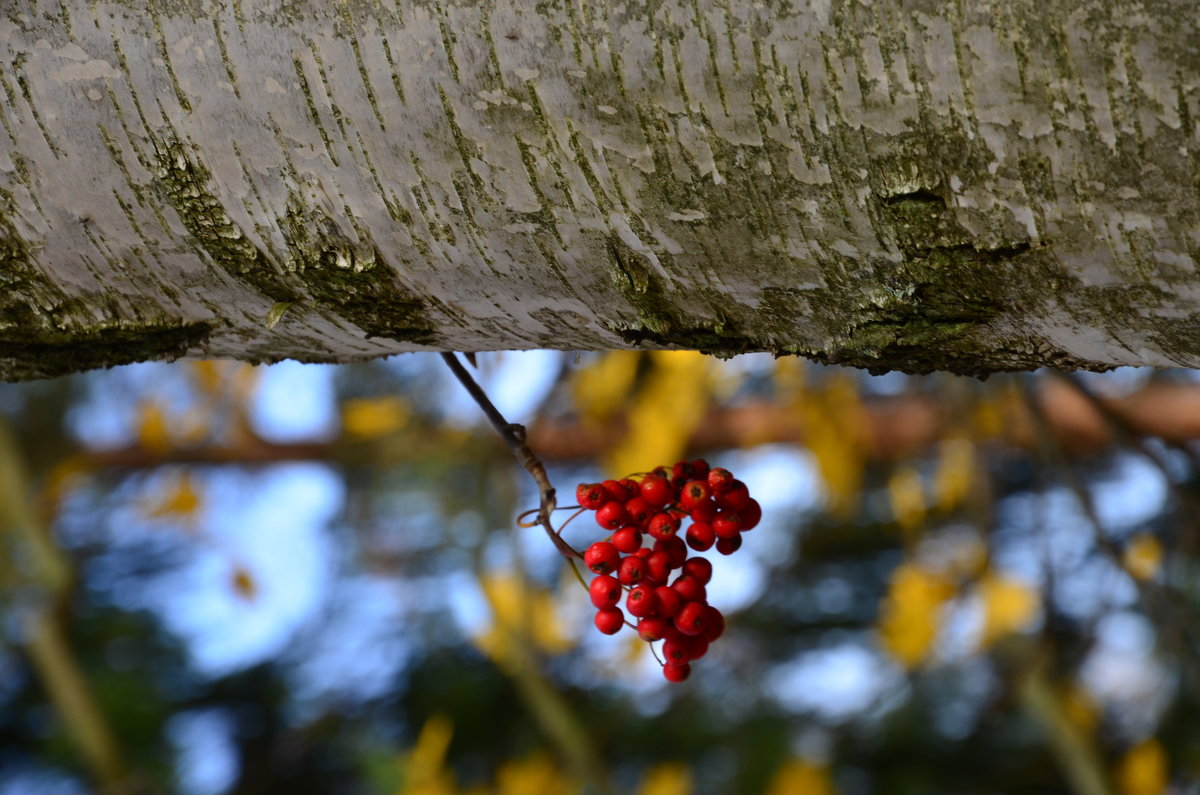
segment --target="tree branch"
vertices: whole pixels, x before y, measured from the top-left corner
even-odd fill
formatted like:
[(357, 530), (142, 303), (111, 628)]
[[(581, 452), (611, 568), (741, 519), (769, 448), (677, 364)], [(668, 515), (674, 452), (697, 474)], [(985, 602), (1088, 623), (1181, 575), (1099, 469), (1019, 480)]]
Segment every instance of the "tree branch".
[(540, 491), (540, 505), (537, 519), (560, 553), (567, 558), (581, 558), (580, 554), (569, 545), (553, 527), (550, 516), (557, 506), (555, 489), (550, 482), (543, 464), (526, 442), (525, 426), (508, 422), (495, 407), (486, 394), (452, 352), (444, 352), (440, 355), (451, 371), (483, 411), (486, 417), (517, 459), (535, 481)]

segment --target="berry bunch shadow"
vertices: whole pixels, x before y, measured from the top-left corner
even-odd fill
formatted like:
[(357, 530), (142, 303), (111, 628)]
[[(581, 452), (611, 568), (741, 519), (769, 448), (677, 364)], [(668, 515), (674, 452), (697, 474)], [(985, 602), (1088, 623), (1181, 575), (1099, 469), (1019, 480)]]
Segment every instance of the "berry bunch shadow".
[[(731, 555), (742, 546), (742, 534), (754, 528), (761, 520), (761, 508), (744, 484), (724, 468), (711, 468), (702, 458), (663, 466), (643, 475), (578, 485), (576, 495), (581, 511), (594, 511), (595, 522), (610, 535), (589, 545), (582, 555), (585, 565), (595, 576), (587, 587), (593, 605), (598, 609), (593, 623), (601, 633), (612, 635), (629, 625), (650, 645), (662, 640), (661, 650), (655, 652), (667, 681), (682, 682), (690, 676), (690, 663), (704, 656), (710, 645), (724, 633), (724, 614), (708, 603), (706, 589), (713, 573), (713, 562), (702, 556), (689, 556), (689, 551), (704, 552), (713, 548), (722, 555)], [(685, 520), (692, 522), (685, 533), (679, 533)]]

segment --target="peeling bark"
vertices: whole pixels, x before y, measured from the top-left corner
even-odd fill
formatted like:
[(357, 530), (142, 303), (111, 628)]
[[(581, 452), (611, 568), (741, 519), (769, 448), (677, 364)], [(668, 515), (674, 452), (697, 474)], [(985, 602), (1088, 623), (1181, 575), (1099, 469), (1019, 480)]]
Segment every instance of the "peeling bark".
[(685, 347), (726, 355), (760, 349), (879, 369), (987, 373), (1011, 368), (1200, 365), (1198, 110), (1200, 71), (1195, 14), (1188, 3), (1050, 2), (750, 3), (739, 0), (639, 3), (308, 3), (177, 0), (0, 5), (0, 378), (37, 377), (147, 358), (214, 357), (348, 361), (414, 349)]

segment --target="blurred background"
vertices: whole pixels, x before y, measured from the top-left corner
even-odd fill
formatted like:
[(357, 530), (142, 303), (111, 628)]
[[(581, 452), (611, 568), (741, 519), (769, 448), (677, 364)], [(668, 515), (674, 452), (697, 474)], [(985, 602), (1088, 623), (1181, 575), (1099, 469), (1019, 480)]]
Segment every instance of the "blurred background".
[[(727, 615), (728, 629), (684, 684), (668, 684), (632, 630), (609, 638), (595, 631), (587, 595), (538, 528), (519, 529), (515, 516), (538, 505), (534, 485), (436, 355), (414, 355), (350, 366), (208, 362), (136, 365), (57, 380), (0, 386), (0, 793), (383, 793), (387, 795), (789, 793), (1061, 793), (1129, 795), (1200, 792), (1200, 615), (1197, 538), (1200, 496), (1200, 379), (1191, 371), (1000, 375), (985, 382), (947, 376), (880, 376), (756, 354), (722, 361), (687, 352), (480, 354), (474, 374), (509, 421), (523, 423), (565, 505), (577, 485), (699, 456), (735, 472), (764, 507), (764, 518), (733, 557), (717, 556), (708, 600)], [(604, 535), (586, 515), (564, 533), (578, 549)]]

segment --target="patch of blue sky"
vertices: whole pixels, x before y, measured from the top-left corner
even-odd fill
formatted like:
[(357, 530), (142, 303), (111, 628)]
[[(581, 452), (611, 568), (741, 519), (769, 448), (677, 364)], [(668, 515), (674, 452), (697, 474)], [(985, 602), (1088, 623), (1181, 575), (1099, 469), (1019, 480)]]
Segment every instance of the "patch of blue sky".
[(1076, 569), (1094, 550), (1094, 533), (1081, 511), (1074, 493), (1064, 487), (1053, 487), (1041, 493), (1025, 492), (1004, 498), (998, 503), (996, 529), (992, 535), (991, 564), (1031, 582), (1039, 582), (1044, 578), (1046, 566), (1051, 566), (1056, 575)]
[(133, 436), (140, 399), (151, 394), (161, 398), (169, 397), (178, 390), (168, 389), (181, 371), (180, 366), (156, 362), (144, 362), (88, 373), (89, 399), (74, 403), (67, 411), (66, 426), (74, 436), (87, 446), (95, 448), (111, 448), (127, 444)]
[(442, 579), (441, 590), (454, 595), (449, 602), (450, 611), (463, 637), (471, 638), (482, 635), (492, 623), (492, 613), (477, 579), (472, 572), (464, 569), (445, 573)]
[(6, 765), (9, 769), (5, 771), (4, 777), (0, 779), (0, 795), (87, 795), (91, 792), (90, 788), (80, 781), (64, 774), (60, 771), (29, 766)]
[(235, 729), (228, 714), (218, 710), (194, 710), (173, 715), (167, 723), (167, 735), (175, 754), (178, 791), (184, 795), (221, 795), (235, 783), (240, 763), (231, 737)]
[[(522, 351), (485, 352), (477, 354), (477, 369), (466, 365), (468, 370), (488, 395), (490, 400), (508, 421), (514, 423), (528, 423), (555, 384), (564, 354), (557, 351), (532, 350)], [(447, 370), (443, 380), (448, 386), (442, 405), (451, 421), (458, 425), (469, 426), (486, 421), (481, 410)]]
[(1091, 484), (1089, 491), (1097, 515), (1106, 531), (1121, 530), (1146, 522), (1162, 512), (1169, 493), (1169, 485), (1161, 470), (1145, 457), (1131, 454), (1120, 454), (1114, 458), (1113, 471), (1098, 481)]
[[(327, 596), (337, 552), (326, 526), (343, 499), (343, 482), (327, 467), (316, 464), (291, 464), (251, 473), (227, 473), (213, 477), (239, 479), (237, 495), (219, 501), (211, 511), (205, 529), (206, 543), (199, 545), (185, 568), (149, 590), (148, 606), (158, 609), (167, 627), (184, 641), (196, 666), (214, 676), (275, 656), (285, 647), (293, 633), (320, 608)], [(255, 586), (252, 595), (241, 594), (233, 585), (236, 566), (244, 566)]]
[(1116, 611), (1102, 618), (1096, 625), (1096, 643), (1081, 666), (1079, 676), (1086, 687), (1106, 708), (1106, 716), (1122, 727), (1124, 735), (1136, 741), (1142, 739), (1158, 725), (1164, 711), (1170, 706), (1179, 684), (1177, 675), (1158, 659), (1153, 625), (1143, 616), (1129, 611)]
[(281, 443), (326, 438), (336, 435), (340, 423), (336, 407), (333, 381), (336, 370), (334, 365), (303, 364), (293, 361), (287, 361), (259, 369), (259, 382), (251, 407), (251, 419), (257, 432), (267, 440)]
[(293, 684), (292, 695), (296, 702), (313, 702), (314, 719), (331, 703), (359, 702), (382, 696), (389, 693), (411, 656), (413, 645), (406, 640), (406, 628), (413, 605), (421, 601), (421, 594), (431, 590), (430, 585), (403, 581), (389, 576), (363, 575), (340, 581), (322, 610), (314, 616), (302, 638), (293, 648), (299, 647), (300, 652), (290, 673)]
[(792, 660), (774, 667), (766, 677), (766, 689), (784, 708), (794, 712), (815, 714), (830, 722), (845, 721), (868, 712), (878, 706), (888, 694), (905, 686), (904, 673), (881, 653), (859, 642), (849, 641), (801, 653)]

